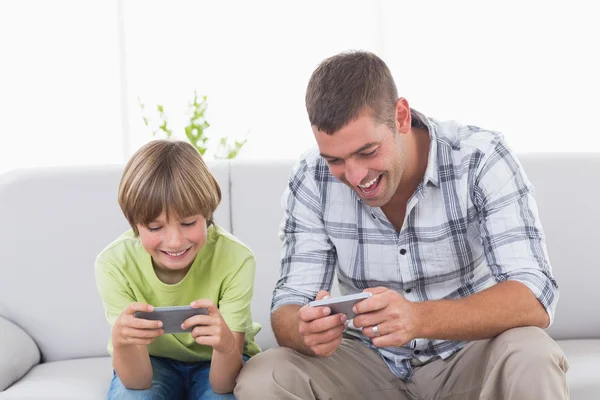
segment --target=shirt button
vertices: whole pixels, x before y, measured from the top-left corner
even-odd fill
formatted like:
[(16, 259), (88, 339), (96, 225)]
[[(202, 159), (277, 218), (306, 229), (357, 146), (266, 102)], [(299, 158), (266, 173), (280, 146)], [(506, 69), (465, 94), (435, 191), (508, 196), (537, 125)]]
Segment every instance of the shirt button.
[(405, 250), (404, 248), (400, 250), (400, 254), (403, 255), (407, 254), (406, 253), (406, 248)]
[(413, 354), (416, 356), (420, 355), (421, 351), (420, 353), (420, 350), (416, 349), (418, 350), (414, 350)]
[(411, 293), (412, 289), (410, 288), (409, 288), (404, 291), (407, 293)]

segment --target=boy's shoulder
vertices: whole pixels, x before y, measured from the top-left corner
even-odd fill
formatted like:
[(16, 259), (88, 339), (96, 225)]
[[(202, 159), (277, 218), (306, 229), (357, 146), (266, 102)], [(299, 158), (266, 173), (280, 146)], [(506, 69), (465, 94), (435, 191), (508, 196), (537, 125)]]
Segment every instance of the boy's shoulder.
[(250, 257), (254, 257), (254, 255), (250, 248), (239, 239), (222, 227), (215, 224), (209, 228), (208, 236), (210, 241), (214, 242), (215, 248), (219, 248), (226, 251), (228, 253), (234, 253), (236, 256), (245, 258)]
[(134, 234), (133, 230), (129, 229), (104, 248), (98, 255), (96, 259), (96, 267), (106, 264), (119, 265), (125, 265), (124, 261), (143, 257), (144, 251), (140, 241)]

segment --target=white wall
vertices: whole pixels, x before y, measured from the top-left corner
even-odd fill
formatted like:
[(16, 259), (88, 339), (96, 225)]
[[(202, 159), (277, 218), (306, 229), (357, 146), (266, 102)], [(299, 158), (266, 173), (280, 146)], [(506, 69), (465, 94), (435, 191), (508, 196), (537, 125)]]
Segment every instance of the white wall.
[(212, 125), (207, 132), (212, 137), (249, 138), (240, 158), (293, 158), (313, 143), (304, 105), (304, 93), (310, 73), (322, 59), (345, 49), (364, 49), (376, 52), (387, 61), (398, 83), (399, 91), (414, 107), (431, 116), (448, 118), (503, 131), (517, 151), (600, 151), (600, 133), (592, 118), (600, 107), (597, 40), (600, 34), (592, 3), (583, 0), (482, 2), (478, 1), (309, 0), (300, 2), (252, 1), (200, 2), (196, 1), (98, 0), (1, 0), (0, 5), (0, 171), (33, 165), (122, 163), (140, 145), (151, 138), (150, 130), (143, 125), (137, 99), (141, 97), (147, 105), (164, 104), (175, 131), (184, 123), (186, 105), (195, 89), (209, 97), (208, 120)]
[(33, 1), (2, 0), (0, 7), (0, 171), (21, 167), (37, 165), (114, 163), (124, 160), (121, 116), (116, 3), (99, 0), (78, 1), (74, 0)]

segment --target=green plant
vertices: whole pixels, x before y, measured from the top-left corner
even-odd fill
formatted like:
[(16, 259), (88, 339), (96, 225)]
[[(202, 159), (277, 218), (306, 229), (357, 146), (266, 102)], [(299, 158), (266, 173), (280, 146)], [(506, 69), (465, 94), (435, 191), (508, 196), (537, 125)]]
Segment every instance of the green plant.
[[(184, 128), (185, 135), (188, 141), (203, 155), (207, 152), (209, 139), (205, 132), (210, 126), (205, 117), (205, 113), (208, 106), (206, 95), (199, 99), (197, 92), (195, 90), (193, 100), (189, 105), (189, 117), (187, 125)], [(219, 139), (214, 157), (218, 159), (234, 159), (248, 140), (231, 142), (227, 135)], [(168, 125), (168, 119), (163, 106), (159, 104), (156, 107), (160, 123), (152, 132), (153, 136), (159, 134), (163, 134), (168, 138), (173, 137), (173, 131)], [(138, 97), (139, 106), (142, 112), (142, 117), (145, 125), (150, 128), (150, 119), (144, 114), (145, 106)]]

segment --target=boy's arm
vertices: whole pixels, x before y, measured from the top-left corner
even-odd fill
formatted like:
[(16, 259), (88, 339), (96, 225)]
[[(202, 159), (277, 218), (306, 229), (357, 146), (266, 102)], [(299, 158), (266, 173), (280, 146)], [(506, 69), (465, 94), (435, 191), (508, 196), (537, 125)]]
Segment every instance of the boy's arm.
[(245, 334), (240, 332), (232, 332), (235, 339), (236, 345), (228, 352), (221, 352), (213, 350), (210, 372), (209, 379), (212, 388), (216, 393), (221, 394), (233, 392), (236, 379), (243, 365), (242, 357), (244, 346)]
[(128, 389), (146, 389), (151, 388), (153, 372), (150, 361), (147, 345), (131, 345), (127, 346), (115, 346), (113, 352), (112, 360), (114, 369), (122, 384)]
[[(129, 389), (145, 389), (151, 387), (152, 377), (152, 370), (147, 345), (115, 343), (115, 330), (121, 328), (121, 313), (125, 314), (130, 304), (135, 302), (135, 298), (126, 290), (126, 286), (119, 277), (115, 267), (99, 256), (96, 261), (95, 270), (97, 288), (102, 298), (106, 317), (111, 327), (111, 343), (108, 348), (112, 356), (114, 370), (125, 387)], [(134, 312), (139, 310), (132, 308), (130, 312), (132, 317)], [(147, 311), (141, 309), (138, 311)]]
[[(218, 310), (225, 324), (222, 334), (224, 336), (232, 334), (235, 340), (235, 345), (221, 351), (219, 351), (213, 347), (213, 351), (209, 379), (211, 386), (216, 393), (229, 393), (233, 391), (236, 379), (243, 365), (242, 355), (244, 351), (246, 332), (250, 332), (253, 328), (251, 308), (256, 268), (256, 264), (254, 256), (249, 250), (245, 249), (242, 256), (243, 260), (239, 263), (238, 269), (223, 283), (225, 288), (218, 304)], [(234, 251), (239, 252), (239, 248)]]

